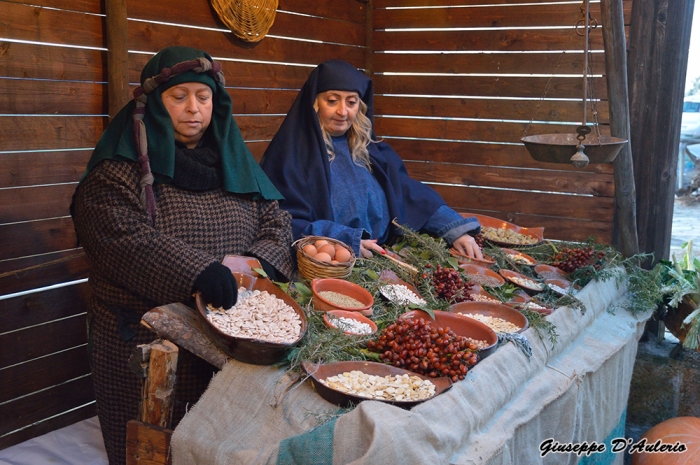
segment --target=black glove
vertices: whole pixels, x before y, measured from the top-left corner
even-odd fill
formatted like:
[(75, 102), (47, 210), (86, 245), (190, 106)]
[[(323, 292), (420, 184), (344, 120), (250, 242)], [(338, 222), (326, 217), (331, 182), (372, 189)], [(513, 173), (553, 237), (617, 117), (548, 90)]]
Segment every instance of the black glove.
[(230, 269), (219, 262), (215, 262), (208, 266), (199, 274), (194, 283), (194, 289), (200, 291), (203, 298), (206, 304), (210, 304), (214, 307), (228, 309), (235, 305), (237, 300), (238, 286), (237, 282)]

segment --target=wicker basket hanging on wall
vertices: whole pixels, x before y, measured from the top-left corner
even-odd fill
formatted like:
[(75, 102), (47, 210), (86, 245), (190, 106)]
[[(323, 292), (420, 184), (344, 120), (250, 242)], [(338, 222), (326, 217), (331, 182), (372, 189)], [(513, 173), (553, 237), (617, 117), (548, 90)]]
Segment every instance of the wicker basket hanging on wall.
[(211, 0), (212, 6), (217, 13), (224, 24), (231, 30), (234, 35), (243, 40), (249, 42), (257, 42), (263, 39), (271, 27), (274, 21), (278, 4), (278, 0)]

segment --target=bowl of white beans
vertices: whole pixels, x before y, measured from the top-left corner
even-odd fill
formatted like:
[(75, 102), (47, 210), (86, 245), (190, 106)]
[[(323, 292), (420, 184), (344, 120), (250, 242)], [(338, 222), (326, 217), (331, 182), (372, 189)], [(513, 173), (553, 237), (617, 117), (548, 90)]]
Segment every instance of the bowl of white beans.
[(522, 313), (515, 309), (499, 303), (485, 302), (461, 302), (450, 306), (447, 310), (451, 313), (470, 318), (472, 318), (485, 324), (498, 333), (498, 332), (515, 333), (520, 333), (524, 331), (529, 327), (529, 323), (527, 319)]
[(377, 331), (377, 325), (371, 320), (358, 312), (345, 311), (339, 310), (332, 310), (324, 313), (323, 316), (324, 324), (329, 328), (340, 331), (347, 335), (354, 336), (358, 336), (371, 335)]
[(304, 311), (294, 299), (268, 279), (255, 277), (248, 274), (233, 272), (239, 286), (237, 303), (229, 309), (215, 308), (205, 303), (200, 293), (196, 294), (197, 314), (204, 332), (218, 348), (231, 357), (246, 363), (261, 365), (270, 365), (282, 361), (296, 344), (301, 341), (307, 329), (307, 320)]

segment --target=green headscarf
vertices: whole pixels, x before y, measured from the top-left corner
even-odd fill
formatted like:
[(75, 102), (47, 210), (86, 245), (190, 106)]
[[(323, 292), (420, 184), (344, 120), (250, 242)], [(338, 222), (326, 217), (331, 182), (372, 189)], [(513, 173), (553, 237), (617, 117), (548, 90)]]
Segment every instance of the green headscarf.
[[(220, 65), (207, 53), (193, 48), (177, 46), (161, 50), (144, 67), (140, 80), (141, 86), (134, 91), (135, 98), (126, 105), (109, 124), (100, 139), (88, 163), (85, 174), (89, 173), (98, 163), (105, 159), (141, 161), (150, 162), (150, 170), (157, 183), (171, 183), (174, 172), (175, 148), (174, 131), (169, 113), (163, 104), (161, 95), (163, 91), (177, 84), (187, 82), (201, 82), (212, 88), (214, 105), (211, 123), (207, 129), (207, 139), (221, 155), (223, 189), (231, 193), (248, 194), (269, 200), (283, 200), (282, 196), (269, 180), (250, 153), (232, 115), (232, 101), (224, 86), (224, 81)], [(147, 160), (140, 160), (135, 134), (140, 117), (137, 113), (142, 113), (147, 137)], [(201, 65), (192, 64), (191, 60), (199, 60)]]

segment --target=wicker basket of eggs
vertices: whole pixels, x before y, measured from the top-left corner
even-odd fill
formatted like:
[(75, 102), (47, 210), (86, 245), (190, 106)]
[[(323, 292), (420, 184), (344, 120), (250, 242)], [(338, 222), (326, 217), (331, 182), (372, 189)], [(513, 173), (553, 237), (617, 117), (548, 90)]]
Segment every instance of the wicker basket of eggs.
[(333, 238), (320, 236), (306, 236), (296, 242), (298, 266), (301, 276), (307, 279), (322, 278), (346, 278), (350, 275), (356, 259), (355, 255), (351, 248), (344, 243)]

